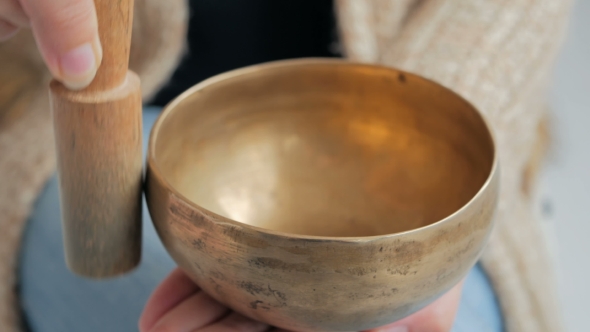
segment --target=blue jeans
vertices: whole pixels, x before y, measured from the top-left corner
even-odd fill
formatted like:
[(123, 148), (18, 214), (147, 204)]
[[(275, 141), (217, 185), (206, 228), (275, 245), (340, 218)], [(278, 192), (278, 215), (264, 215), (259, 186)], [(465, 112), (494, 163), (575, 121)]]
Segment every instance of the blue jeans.
[[(137, 322), (144, 305), (153, 289), (176, 266), (159, 241), (144, 203), (144, 225), (142, 261), (138, 269), (130, 274), (115, 279), (103, 281), (94, 281), (78, 277), (68, 271), (64, 259), (61, 229), (57, 179), (53, 176), (39, 198), (24, 235), (20, 261), (19, 278), (21, 302), (26, 320), (32, 332), (102, 332), (133, 331), (137, 330)], [(502, 319), (494, 293), (486, 276), (478, 264), (470, 273), (465, 283), (463, 296), (453, 332), (498, 332), (503, 331)], [(144, 111), (144, 146), (151, 127), (159, 113), (158, 109), (149, 108)]]

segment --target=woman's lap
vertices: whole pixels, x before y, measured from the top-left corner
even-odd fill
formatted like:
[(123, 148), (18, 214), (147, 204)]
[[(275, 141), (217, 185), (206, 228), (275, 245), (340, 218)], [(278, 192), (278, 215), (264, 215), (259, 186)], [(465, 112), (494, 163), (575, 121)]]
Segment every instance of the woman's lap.
[[(38, 200), (24, 236), (20, 261), (19, 281), (21, 301), (25, 317), (32, 332), (66, 332), (131, 331), (136, 330), (138, 318), (151, 292), (175, 265), (160, 243), (144, 204), (144, 230), (142, 263), (137, 270), (125, 276), (110, 280), (94, 281), (75, 276), (67, 270), (63, 256), (57, 180), (54, 176), (49, 182)], [(466, 281), (460, 308), (453, 331), (458, 332), (486, 331), (494, 332), (503, 330), (501, 317), (493, 291), (481, 267), (477, 265), (470, 273)], [(158, 109), (145, 109), (144, 114), (144, 143), (157, 114)]]

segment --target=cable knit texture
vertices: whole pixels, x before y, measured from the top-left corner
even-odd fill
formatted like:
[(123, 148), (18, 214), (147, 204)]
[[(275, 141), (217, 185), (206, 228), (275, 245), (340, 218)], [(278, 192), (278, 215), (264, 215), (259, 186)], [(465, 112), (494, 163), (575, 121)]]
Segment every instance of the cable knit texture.
[[(552, 265), (540, 224), (535, 220), (530, 197), (547, 135), (543, 125), (546, 114), (544, 97), (551, 67), (563, 36), (570, 8), (570, 0), (335, 0), (343, 48), (351, 60), (388, 65), (416, 73), (437, 81), (459, 93), (479, 108), (490, 121), (496, 136), (501, 167), (502, 191), (495, 231), (482, 261), (500, 299), (508, 332), (553, 332), (562, 331)], [(31, 35), (22, 31), (16, 38), (0, 46), (0, 230), (0, 332), (18, 332), (20, 327), (15, 274), (20, 236), (36, 197), (55, 168), (54, 144), (48, 104), (47, 85), (50, 78), (37, 52)], [(136, 0), (135, 19), (130, 66), (140, 75), (146, 100), (166, 81), (183, 53), (188, 11), (184, 0)]]
[[(495, 231), (483, 256), (483, 263), (499, 296), (508, 332), (553, 332), (562, 331), (552, 266), (540, 223), (534, 219), (530, 192), (533, 181), (530, 161), (539, 159), (537, 142), (545, 137), (539, 129), (545, 114), (545, 95), (548, 77), (563, 36), (570, 7), (569, 1), (539, 0), (504, 0), (436, 1), (418, 0), (408, 3), (405, 17), (390, 12), (388, 21), (384, 13), (397, 1), (371, 1), (339, 0), (338, 5), (339, 14), (347, 19), (340, 22), (349, 57), (359, 61), (380, 63), (420, 74), (441, 83), (459, 93), (473, 103), (490, 121), (496, 136), (501, 170), (501, 195)], [(394, 32), (384, 37), (379, 27), (385, 24)]]

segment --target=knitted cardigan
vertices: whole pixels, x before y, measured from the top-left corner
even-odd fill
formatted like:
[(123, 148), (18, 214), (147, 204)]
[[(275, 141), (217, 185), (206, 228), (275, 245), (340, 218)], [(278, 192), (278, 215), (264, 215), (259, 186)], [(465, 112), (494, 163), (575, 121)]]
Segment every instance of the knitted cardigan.
[[(536, 176), (547, 140), (545, 96), (552, 65), (564, 34), (571, 4), (567, 0), (335, 0), (343, 54), (351, 60), (392, 66), (430, 78), (461, 94), (486, 115), (495, 131), (501, 168), (501, 192), (496, 227), (481, 260), (499, 297), (508, 332), (554, 332), (562, 330), (559, 303), (556, 296), (553, 266), (542, 229), (533, 212)], [(42, 62), (30, 33), (24, 30), (10, 41), (0, 45), (0, 230), (0, 331), (15, 332), (22, 330), (15, 273), (21, 235), (36, 198), (49, 177), (54, 173), (56, 165), (51, 119), (48, 105), (47, 86), (50, 77)], [(135, 0), (136, 4), (130, 68), (140, 75), (145, 101), (164, 84), (176, 67), (184, 49), (188, 16), (187, 4), (182, 0)]]

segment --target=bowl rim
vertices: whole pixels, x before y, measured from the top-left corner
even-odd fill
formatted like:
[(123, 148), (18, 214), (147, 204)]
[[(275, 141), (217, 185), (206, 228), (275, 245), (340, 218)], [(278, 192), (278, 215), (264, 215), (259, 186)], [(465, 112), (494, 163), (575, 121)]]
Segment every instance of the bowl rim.
[[(394, 67), (358, 62), (340, 58), (328, 58), (308, 57), (292, 59), (271, 61), (239, 68), (215, 75), (194, 85), (170, 101), (162, 110), (150, 131), (147, 153), (147, 166), (150, 172), (146, 172), (146, 177), (155, 176), (161, 183), (165, 185), (166, 189), (192, 208), (201, 211), (215, 218), (207, 218), (214, 224), (227, 224), (276, 237), (316, 241), (365, 242), (392, 237), (414, 234), (432, 228), (436, 228), (463, 213), (479, 199), (493, 186), (497, 179), (499, 172), (499, 166), (496, 139), (489, 120), (486, 115), (458, 93), (435, 81), (414, 73), (408, 72)], [(366, 236), (349, 237), (305, 235), (269, 229), (260, 227), (234, 220), (209, 210), (189, 199), (181, 193), (168, 181), (159, 167), (155, 156), (156, 142), (161, 125), (178, 104), (188, 97), (210, 86), (228, 79), (246, 75), (261, 70), (266, 70), (279, 67), (300, 66), (307, 66), (309, 65), (326, 65), (364, 67), (395, 72), (436, 86), (453, 95), (470, 108), (479, 116), (490, 138), (493, 157), (491, 167), (486, 179), (479, 189), (466, 203), (449, 215), (432, 223), (416, 228), (400, 232)]]

